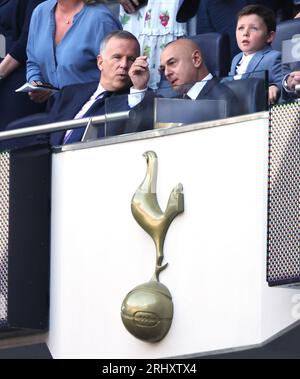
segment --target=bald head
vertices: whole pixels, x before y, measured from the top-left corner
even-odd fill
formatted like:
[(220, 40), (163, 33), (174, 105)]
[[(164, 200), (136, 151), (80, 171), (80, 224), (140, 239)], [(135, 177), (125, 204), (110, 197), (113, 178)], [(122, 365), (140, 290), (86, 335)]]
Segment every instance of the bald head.
[(202, 80), (208, 73), (208, 71), (203, 60), (201, 49), (192, 39), (182, 38), (169, 43), (162, 52), (160, 59), (160, 68), (174, 89), (180, 90), (180, 86), (184, 86), (186, 91), (186, 87), (193, 84), (198, 81)]
[(178, 39), (173, 41), (167, 44), (167, 45), (164, 50), (167, 50), (168, 48), (173, 49), (179, 49), (183, 52), (187, 54), (189, 54), (196, 50), (199, 50), (201, 54), (201, 49), (198, 44), (193, 41), (192, 39), (186, 38), (180, 38)]

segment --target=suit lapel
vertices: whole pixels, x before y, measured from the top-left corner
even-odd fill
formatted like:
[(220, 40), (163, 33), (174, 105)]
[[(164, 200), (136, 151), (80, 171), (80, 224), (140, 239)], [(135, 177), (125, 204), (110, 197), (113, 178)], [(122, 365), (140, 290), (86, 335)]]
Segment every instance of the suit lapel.
[(233, 76), (236, 75), (236, 67), (237, 65), (241, 59), (243, 54), (241, 53), (240, 53), (234, 57), (232, 62), (231, 67), (229, 74), (229, 75)]
[(73, 119), (83, 106), (90, 98), (97, 89), (98, 84), (97, 82), (94, 82), (82, 85), (79, 85), (78, 88), (74, 87), (72, 91), (68, 91), (67, 98), (61, 101), (65, 105), (64, 112), (64, 119), (67, 120)]
[(261, 61), (263, 57), (263, 53), (261, 52), (257, 52), (250, 61), (247, 67), (246, 74), (254, 72)]
[[(97, 88), (98, 84), (93, 82), (85, 85), (72, 86), (69, 88), (65, 87), (65, 92), (60, 100), (60, 104), (62, 111), (62, 116), (57, 121), (69, 120), (74, 119), (75, 115), (79, 112), (82, 107), (90, 98)], [(125, 109), (121, 109), (124, 102), (124, 94), (128, 94), (128, 90), (113, 93), (111, 96), (112, 101), (106, 109), (105, 102), (106, 99), (99, 99), (82, 117), (91, 117), (97, 115), (125, 110)], [(65, 135), (65, 131), (52, 133), (50, 141), (52, 145), (59, 145), (63, 143), (63, 139)], [(76, 128), (68, 140), (69, 143), (80, 141), (86, 127), (81, 128)], [(98, 137), (104, 137), (103, 128), (99, 127)], [(126, 99), (126, 107), (124, 108), (128, 109), (127, 98)], [(111, 123), (111, 128), (113, 124)], [(121, 98), (120, 95), (123, 95)]]
[(206, 96), (216, 84), (219, 81), (215, 78), (210, 79), (212, 80), (208, 80), (197, 97), (197, 99), (205, 98)]
[(7, 3), (8, 3), (9, 0), (0, 0), (0, 7), (1, 7)]
[[(67, 86), (62, 89), (59, 97), (57, 100), (57, 104), (54, 104), (53, 108), (50, 113), (52, 116), (50, 122), (56, 122), (63, 121), (72, 120), (82, 107), (86, 103), (97, 88), (99, 82), (92, 82), (92, 83)], [(51, 145), (58, 145), (62, 144), (65, 135), (65, 131), (53, 132), (50, 137), (50, 141)]]
[(245, 73), (251, 73), (257, 70), (257, 68), (264, 56), (271, 48), (268, 45), (266, 48), (262, 50), (257, 52), (250, 61), (247, 68), (247, 72)]

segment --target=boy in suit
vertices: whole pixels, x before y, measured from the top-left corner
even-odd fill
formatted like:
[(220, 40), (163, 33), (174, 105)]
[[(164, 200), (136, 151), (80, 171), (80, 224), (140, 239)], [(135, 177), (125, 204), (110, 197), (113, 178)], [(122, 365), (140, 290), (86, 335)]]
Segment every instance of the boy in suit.
[(276, 20), (274, 12), (270, 9), (261, 5), (248, 5), (241, 10), (237, 16), (236, 39), (241, 52), (233, 58), (229, 75), (234, 75), (234, 79), (238, 79), (248, 77), (258, 77), (262, 74), (257, 72), (267, 70), (269, 74), (269, 103), (275, 103), (278, 98), (281, 86), (282, 77), (281, 62), (281, 53), (273, 49), (270, 45), (275, 36), (276, 26)]

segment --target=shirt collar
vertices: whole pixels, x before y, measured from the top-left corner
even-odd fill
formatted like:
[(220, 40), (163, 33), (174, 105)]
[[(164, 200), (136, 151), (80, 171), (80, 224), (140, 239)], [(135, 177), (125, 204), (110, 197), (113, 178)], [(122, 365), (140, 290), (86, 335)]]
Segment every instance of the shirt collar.
[(96, 90), (91, 97), (91, 101), (93, 99), (95, 99), (101, 95), (102, 93), (106, 92), (106, 89), (99, 83), (97, 88)]
[(210, 73), (200, 81), (195, 83), (192, 87), (187, 93), (187, 94), (192, 100), (196, 100), (199, 94), (205, 85), (207, 81), (212, 79), (213, 77), (214, 76)]
[(239, 63), (245, 62), (249, 62), (253, 57), (255, 54), (255, 53), (250, 54), (246, 55), (243, 53), (242, 57)]

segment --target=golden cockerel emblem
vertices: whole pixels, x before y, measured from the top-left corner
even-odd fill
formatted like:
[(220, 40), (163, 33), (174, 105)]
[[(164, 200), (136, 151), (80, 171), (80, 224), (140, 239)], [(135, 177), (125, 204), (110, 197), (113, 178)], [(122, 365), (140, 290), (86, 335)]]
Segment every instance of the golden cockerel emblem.
[(147, 168), (145, 178), (134, 194), (131, 203), (131, 210), (134, 217), (137, 222), (150, 236), (154, 242), (156, 250), (156, 260), (155, 269), (152, 277), (149, 282), (144, 283), (136, 287), (128, 293), (123, 302), (121, 312), (122, 320), (127, 330), (136, 337), (142, 340), (150, 342), (155, 342), (159, 341), (165, 337), (169, 330), (173, 319), (173, 305), (171, 293), (166, 286), (159, 282), (159, 275), (168, 265), (163, 263), (164, 255), (163, 250), (166, 234), (171, 223), (177, 215), (184, 211), (184, 202), (183, 187), (181, 183), (174, 187), (170, 194), (166, 209), (162, 211), (158, 203), (156, 192), (157, 174), (158, 161), (155, 151), (148, 151), (143, 154), (147, 163)]

